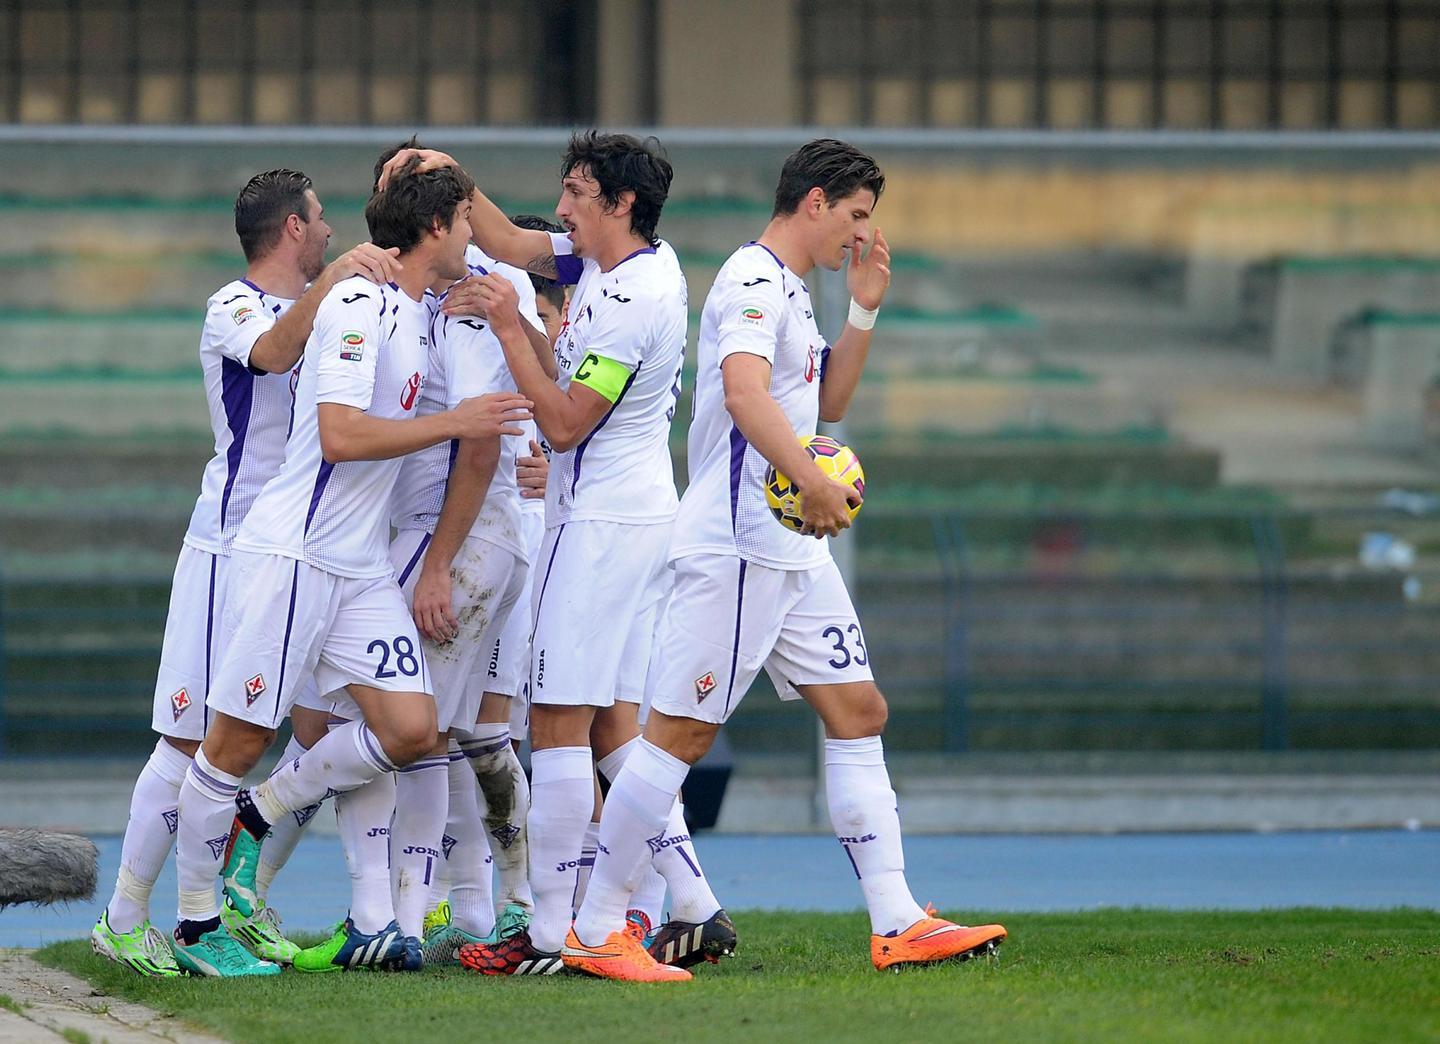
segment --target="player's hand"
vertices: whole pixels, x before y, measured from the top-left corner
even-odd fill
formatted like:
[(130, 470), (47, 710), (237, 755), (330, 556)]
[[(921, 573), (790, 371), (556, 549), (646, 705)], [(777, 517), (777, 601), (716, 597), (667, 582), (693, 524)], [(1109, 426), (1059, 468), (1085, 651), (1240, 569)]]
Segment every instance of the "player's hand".
[(385, 164), (378, 180), (378, 188), (383, 191), (390, 179), (418, 157), (419, 162), (412, 172), (421, 173), (449, 166), (459, 168), (459, 164), (447, 154), (435, 150), (408, 148), (400, 151)]
[(478, 279), (474, 286), (479, 301), (497, 337), (503, 332), (519, 331), (520, 327), (520, 317), (518, 309), (518, 295), (513, 284), (506, 278), (495, 273), (490, 273)]
[(887, 242), (880, 230), (876, 228), (869, 251), (861, 256), (863, 243), (858, 237), (851, 245), (850, 256), (846, 276), (850, 296), (863, 308), (874, 309), (879, 307), (891, 282), (890, 255)]
[(543, 499), (548, 479), (549, 463), (537, 441), (532, 438), (529, 443), (530, 455), (516, 457), (516, 475), (521, 497), (525, 499)]
[(480, 286), (483, 277), (472, 275), (450, 286), (441, 305), (441, 310), (447, 315), (470, 316), (482, 319), (489, 319), (482, 300)]
[(841, 531), (850, 527), (852, 522), (850, 508), (859, 506), (863, 499), (860, 494), (853, 486), (833, 480), (815, 468), (818, 480), (812, 479), (800, 487), (801, 497), (800, 507), (803, 524), (801, 533), (819, 538), (827, 536), (838, 536)]
[(358, 245), (337, 258), (327, 266), (323, 277), (331, 285), (355, 275), (360, 275), (377, 284), (393, 282), (404, 267), (398, 260), (399, 248), (380, 248), (369, 242)]
[(429, 569), (423, 568), (416, 585), (412, 607), (412, 616), (422, 636), (432, 642), (442, 644), (453, 640), (458, 635), (458, 621), (452, 612), (451, 591), (451, 579), (449, 570)]
[(491, 393), (463, 400), (452, 412), (454, 423), (454, 438), (488, 438), (504, 435), (524, 435), (525, 431), (519, 423), (532, 419), (533, 402), (519, 393)]

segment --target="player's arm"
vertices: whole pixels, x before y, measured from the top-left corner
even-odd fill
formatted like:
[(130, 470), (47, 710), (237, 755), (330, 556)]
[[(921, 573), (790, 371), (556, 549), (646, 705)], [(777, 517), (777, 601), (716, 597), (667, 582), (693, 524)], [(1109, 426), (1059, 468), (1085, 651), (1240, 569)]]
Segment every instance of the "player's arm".
[[(536, 230), (519, 228), (477, 187), (471, 197), (470, 223), (474, 242), (491, 257), (553, 280), (558, 276), (555, 255), (549, 233)], [(403, 149), (385, 164), (379, 179), (379, 187), (383, 189), (389, 178), (401, 170), (415, 158), (420, 158), (416, 173), (448, 166), (460, 167), (453, 158), (437, 150)]]
[[(869, 351), (873, 329), (859, 329), (848, 320), (840, 337), (827, 354), (822, 368), (819, 398), (820, 419), (834, 424), (844, 418), (860, 380)], [(890, 253), (884, 235), (876, 228), (873, 245), (861, 260), (859, 242), (853, 245), (847, 270), (847, 284), (853, 301), (861, 308), (872, 311), (879, 308), (890, 283)]]
[(281, 373), (291, 371), (299, 359), (312, 330), (315, 317), (321, 303), (336, 282), (360, 274), (376, 284), (392, 281), (403, 267), (398, 260), (399, 248), (382, 249), (370, 243), (362, 243), (333, 261), (285, 314), (278, 319), (270, 329), (256, 340), (250, 350), (249, 365), (253, 370), (269, 373)]
[(798, 440), (788, 419), (769, 391), (772, 364), (763, 356), (737, 351), (725, 357), (721, 365), (725, 396), (725, 406), (742, 435), (777, 471), (791, 479), (802, 494), (801, 506), (805, 525), (803, 532), (817, 536), (836, 535), (851, 524), (848, 506), (860, 503), (860, 496), (853, 488), (832, 480), (822, 472)]
[(522, 395), (514, 393), (491, 393), (462, 401), (455, 409), (407, 420), (395, 420), (370, 416), (364, 409), (335, 402), (320, 402), (317, 409), (320, 440), (325, 459), (332, 464), (350, 460), (383, 460), (407, 455), (452, 439), (481, 439), (525, 434), (519, 423), (531, 418), (531, 402)]
[(454, 558), (470, 531), (482, 507), (500, 457), (500, 438), (461, 440), (446, 487), (444, 499), (414, 592), (412, 615), (422, 635), (433, 642), (451, 641), (458, 632), (458, 620), (453, 616), (451, 594), (451, 568)]
[(618, 399), (631, 372), (615, 360), (589, 354), (578, 368), (567, 390), (562, 390), (546, 375), (524, 335), (516, 306), (517, 298), (513, 285), (503, 277), (493, 273), (482, 278), (480, 288), (482, 301), (490, 318), (491, 329), (501, 344), (512, 375), (520, 392), (533, 402), (536, 423), (554, 451), (564, 452), (579, 444), (595, 427)]
[[(441, 307), (447, 316), (471, 316), (489, 320), (481, 299), (479, 283), (483, 277), (472, 275), (448, 289)], [(538, 324), (538, 314), (533, 321), (522, 310), (522, 329), (538, 362), (550, 380), (554, 381), (559, 374), (553, 349), (543, 330)]]

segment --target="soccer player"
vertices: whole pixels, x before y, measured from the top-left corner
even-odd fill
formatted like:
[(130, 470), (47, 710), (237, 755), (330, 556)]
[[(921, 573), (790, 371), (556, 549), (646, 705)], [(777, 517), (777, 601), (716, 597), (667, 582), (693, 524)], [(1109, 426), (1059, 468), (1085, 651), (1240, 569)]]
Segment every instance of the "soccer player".
[[(439, 446), (406, 457), (394, 495), (396, 536), (390, 557), (423, 639), (437, 699), (439, 732), (430, 753), (399, 773), (390, 857), (395, 885), (396, 918), (405, 935), (421, 935), (433, 881), (445, 857), (454, 884), (451, 922), (425, 936), (426, 963), (449, 961), (462, 943), (492, 941), (526, 928), (531, 898), (524, 875), (527, 784), (509, 738), (510, 696), (485, 691), (491, 655), (527, 582), (530, 556), (522, 534), (521, 503), (514, 467), (522, 436)], [(481, 394), (516, 391), (504, 355), (482, 315), (435, 313), (430, 324), (431, 368), (418, 411), (424, 416)], [(524, 309), (527, 322), (538, 334), (541, 328), (528, 275), (493, 261), (471, 246), (468, 271), (479, 276), (498, 271), (529, 299)], [(487, 826), (496, 841), (508, 902), (498, 925), (488, 889), (477, 879), (490, 871), (481, 859)], [(483, 814), (476, 801), (477, 778), (485, 800)], [(457, 806), (447, 831), (447, 809), (452, 800)], [(541, 335), (544, 354), (553, 365), (553, 354)], [(448, 286), (438, 286), (439, 300), (445, 302)]]
[[(247, 261), (246, 276), (222, 286), (209, 300), (199, 349), (215, 444), (176, 566), (157, 680), (152, 725), (161, 737), (135, 784), (115, 889), (90, 938), (96, 952), (148, 976), (174, 976), (181, 972), (168, 944), (149, 919), (149, 897), (175, 839), (179, 791), (205, 730), (204, 696), (218, 655), (217, 625), (225, 606), (232, 546), (237, 530), (261, 488), (280, 467), (291, 413), (293, 368), (299, 360), (320, 302), (336, 283), (356, 275), (384, 283), (400, 271), (394, 252), (363, 243), (326, 266), (323, 259), (331, 233), (309, 178), (300, 172), (278, 168), (252, 177), (235, 199), (235, 228)], [(274, 913), (266, 906), (252, 923), (235, 924), (258, 954), (286, 962), (296, 948), (280, 935)], [(212, 942), (204, 967), (187, 963), (186, 968), (264, 969), (221, 933)], [(295, 744), (318, 737), (324, 721), (313, 713), (297, 715)]]
[[(668, 587), (665, 554), (677, 500), (667, 440), (681, 373), (687, 320), (685, 281), (673, 250), (656, 236), (656, 226), (674, 173), (656, 141), (594, 131), (573, 136), (562, 165), (562, 190), (556, 213), (569, 235), (517, 228), (477, 188), (470, 216), (476, 242), (491, 256), (576, 286), (556, 351), (560, 380), (552, 382), (529, 351), (510, 282), (492, 275), (479, 281), (490, 320), (520, 391), (535, 403), (536, 423), (554, 452), (546, 502), (546, 532), (533, 582), (530, 863), (535, 909), (529, 930), (492, 946), (473, 944), (460, 950), (462, 964), (488, 974), (550, 974), (560, 970), (584, 833), (594, 807), (593, 755), (616, 771), (638, 733), (636, 722), (658, 607)], [(656, 860), (677, 901), (719, 909), (685, 841), (661, 846)], [(673, 837), (688, 837), (678, 801), (672, 811)], [(454, 162), (442, 154), (420, 152), (422, 167)], [(402, 151), (392, 164), (412, 158)]]
[[(225, 895), (244, 916), (254, 912), (256, 860), (271, 823), (334, 792), (344, 794), (421, 757), (435, 741), (436, 711), (419, 638), (389, 561), (389, 500), (403, 455), (453, 439), (483, 439), (517, 432), (510, 423), (530, 416), (519, 395), (486, 396), (424, 418), (413, 415), (428, 366), (427, 286), (463, 276), (470, 183), (457, 171), (407, 172), (366, 204), (372, 243), (397, 250), (403, 269), (395, 280), (379, 288), (358, 278), (340, 282), (327, 294), (317, 313), (298, 381), (292, 430), (281, 469), (257, 499), (235, 540), (236, 570), (222, 628), (229, 638), (207, 698), (214, 719), (182, 789), (179, 849), (181, 920), (176, 932), (177, 953), (199, 946), (217, 914), (212, 878), (223, 855)], [(333, 729), (287, 768), (250, 791), (239, 788), (296, 698), (301, 680), (314, 673), (321, 693), (344, 688), (363, 718)], [(383, 900), (350, 912), (331, 955), (334, 966), (419, 968), (419, 939), (405, 939), (394, 923), (387, 890)]]
[[(899, 820), (880, 739), (888, 710), (874, 679), (857, 615), (825, 540), (848, 527), (857, 491), (825, 477), (796, 438), (815, 434), (817, 420), (842, 419), (864, 368), (876, 315), (890, 282), (889, 254), (884, 238), (869, 222), (885, 182), (874, 160), (849, 144), (824, 138), (804, 145), (786, 160), (779, 179), (772, 218), (760, 238), (733, 253), (718, 274), (702, 311), (695, 413), (689, 436), (690, 483), (680, 507), (671, 552), (676, 581), (664, 620), (645, 736), (620, 772), (604, 808), (597, 865), (563, 953), (566, 966), (604, 978), (654, 981), (663, 977), (653, 957), (620, 944), (631, 883), (665, 825), (688, 768), (700, 759), (764, 665), (782, 699), (804, 698), (824, 722), (826, 788), (833, 828), (861, 886), (872, 923), (871, 956), (876, 968), (944, 960), (986, 951), (1006, 938), (999, 924), (970, 928), (937, 918), (914, 902), (905, 879)], [(817, 266), (845, 270), (852, 299), (848, 322), (832, 350), (819, 333), (803, 277)], [(803, 535), (781, 527), (770, 515), (762, 493), (767, 463), (790, 478), (802, 491)]]

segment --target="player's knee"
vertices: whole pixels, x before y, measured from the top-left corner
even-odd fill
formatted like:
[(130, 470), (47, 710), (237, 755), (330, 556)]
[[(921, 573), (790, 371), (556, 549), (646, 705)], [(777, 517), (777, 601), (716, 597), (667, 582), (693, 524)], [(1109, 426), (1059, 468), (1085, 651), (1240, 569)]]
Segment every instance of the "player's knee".
[(407, 766), (427, 755), (437, 744), (437, 724), (433, 710), (428, 717), (422, 714), (411, 715), (390, 724), (383, 735), (379, 736), (383, 748), (390, 761), (398, 767)]
[(201, 745), (200, 741), (179, 738), (175, 737), (165, 736), (163, 738), (166, 743), (188, 757), (193, 759)]
[(871, 736), (881, 736), (888, 721), (888, 704), (879, 689), (872, 683), (866, 698), (860, 709), (857, 725), (863, 730), (862, 735)]

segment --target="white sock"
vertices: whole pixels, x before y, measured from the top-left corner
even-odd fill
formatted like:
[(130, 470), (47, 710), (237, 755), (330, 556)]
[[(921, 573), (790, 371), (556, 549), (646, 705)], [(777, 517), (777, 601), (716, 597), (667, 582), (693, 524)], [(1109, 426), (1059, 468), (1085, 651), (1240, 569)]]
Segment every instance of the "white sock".
[(235, 796), (242, 779), (211, 766), (201, 748), (188, 768), (179, 793), (176, 861), (180, 920), (206, 921), (220, 916), (216, 887), (222, 859), (236, 811)]
[(389, 860), (389, 831), (395, 803), (395, 784), (393, 774), (386, 773), (378, 776), (366, 784), (337, 796), (335, 804), (340, 836), (352, 885), (350, 915), (358, 931), (368, 934), (378, 932), (394, 919)]
[(582, 842), (580, 859), (577, 869), (576, 882), (572, 900), (572, 910), (577, 911), (583, 902), (588, 886), (589, 879), (593, 870), (599, 835), (599, 820), (587, 824)]
[[(684, 819), (683, 805), (677, 800), (669, 815), (663, 836), (651, 837), (652, 859), (656, 874), (645, 875), (631, 900), (632, 907), (641, 910), (658, 925), (662, 905), (668, 886), (671, 919), (696, 923), (705, 921), (720, 909), (720, 903), (709, 886)], [(640, 739), (636, 737), (597, 763), (600, 771), (612, 782)]]
[[(317, 802), (289, 813), (272, 822), (272, 829), (266, 836), (256, 873), (256, 892), (261, 901), (266, 901), (269, 888), (275, 877), (291, 856), (305, 828), (322, 805)], [(271, 777), (286, 769), (308, 749), (293, 734), (271, 773)]]
[(114, 931), (123, 935), (150, 918), (149, 901), (153, 887), (175, 842), (179, 793), (192, 759), (161, 737), (134, 785), (122, 850), (120, 867), (115, 888), (107, 907), (108, 923)]
[(535, 949), (552, 952), (561, 949), (571, 920), (571, 904), (585, 826), (592, 816), (594, 801), (593, 771), (589, 746), (573, 746), (535, 751), (532, 756), (531, 809), (529, 819), (530, 865), (534, 910), (529, 932)]
[(493, 884), (493, 863), (480, 811), (478, 786), (469, 761), (456, 748), (448, 767), (449, 791), (448, 816), (442, 848), (450, 879), (451, 924), (473, 935), (485, 937), (495, 927), (495, 910)]
[(586, 944), (602, 943), (610, 933), (623, 928), (625, 911), (651, 857), (651, 839), (662, 836), (679, 790), (689, 772), (689, 765), (642, 739), (636, 745), (612, 785), (602, 812), (598, 854), (585, 901), (575, 920), (576, 935)]
[(534, 905), (529, 881), (527, 824), (530, 805), (530, 787), (511, 744), (508, 723), (481, 723), (474, 725), (471, 734), (459, 738), (459, 749), (466, 755), (480, 789), (480, 807), (499, 880), (499, 894), (503, 902), (514, 902), (528, 908)]
[(872, 933), (883, 935), (900, 931), (924, 917), (905, 880), (902, 842), (896, 799), (885, 764), (881, 738), (877, 736), (858, 740), (825, 740), (825, 771), (827, 798), (832, 825), (860, 882), (872, 923)]
[(422, 758), (405, 767), (396, 776), (395, 814), (391, 827), (391, 866), (396, 918), (405, 936), (420, 937), (431, 886), (441, 860), (441, 847), (447, 817), (449, 756), (443, 754)]
[(252, 798), (261, 815), (273, 826), (289, 813), (363, 785), (379, 775), (393, 772), (395, 767), (385, 754), (378, 740), (363, 721), (351, 721), (334, 728), (311, 748), (291, 763), (288, 771), (278, 772), (251, 791)]

